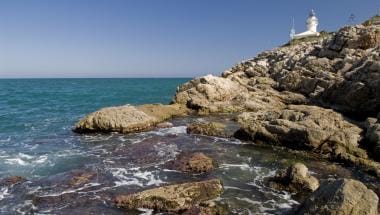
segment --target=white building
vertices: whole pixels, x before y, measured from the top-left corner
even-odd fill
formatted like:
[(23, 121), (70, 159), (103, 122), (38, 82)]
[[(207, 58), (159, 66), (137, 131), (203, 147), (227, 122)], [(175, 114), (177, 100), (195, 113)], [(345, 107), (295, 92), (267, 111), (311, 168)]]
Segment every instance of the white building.
[(293, 27), (292, 27), (290, 35), (291, 39), (297, 39), (312, 36), (318, 36), (320, 35), (318, 31), (317, 32), (318, 20), (313, 9), (311, 11), (308, 18), (306, 22), (307, 27), (307, 31), (297, 34), (295, 34), (294, 25), (294, 20), (293, 23)]

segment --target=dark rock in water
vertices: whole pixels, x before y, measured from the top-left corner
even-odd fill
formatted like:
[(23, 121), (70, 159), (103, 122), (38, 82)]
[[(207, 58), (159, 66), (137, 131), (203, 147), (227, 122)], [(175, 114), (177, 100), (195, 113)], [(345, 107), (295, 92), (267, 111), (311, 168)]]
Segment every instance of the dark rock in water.
[(166, 165), (168, 168), (178, 170), (184, 172), (197, 173), (211, 172), (214, 168), (213, 160), (209, 157), (207, 156), (203, 153), (191, 153), (193, 154), (185, 153), (181, 153), (181, 154), (177, 156), (176, 160), (168, 162)]
[(0, 186), (10, 186), (18, 184), (26, 181), (27, 180), (23, 177), (21, 176), (10, 176), (12, 177), (8, 177), (0, 180)]
[(100, 110), (90, 114), (78, 122), (73, 130), (79, 133), (102, 132), (112, 132), (129, 133), (143, 131), (153, 128), (154, 125), (175, 116), (181, 116), (186, 115), (188, 110), (183, 106), (175, 104), (171, 105), (165, 105), (153, 105), (130, 106), (125, 106), (104, 108)]
[(212, 204), (206, 204), (208, 205), (197, 206), (193, 207), (181, 214), (184, 215), (229, 215), (230, 213), (231, 212), (222, 207), (218, 205)]
[(91, 182), (91, 181), (97, 174), (94, 172), (82, 172), (78, 174), (76, 174), (74, 175), (69, 182), (69, 185), (73, 187), (75, 187), (83, 185), (87, 183)]
[(378, 196), (373, 191), (369, 189), (362, 183), (358, 181), (350, 179), (340, 179), (335, 181), (331, 181), (321, 184), (318, 190), (313, 193), (305, 202), (301, 204), (295, 214), (305, 214), (312, 215), (316, 214), (335, 215), (378, 215)]
[(208, 201), (217, 198), (223, 191), (223, 187), (220, 180), (216, 179), (215, 179), (205, 181), (184, 183), (182, 184), (170, 185), (147, 190), (135, 194), (125, 195), (120, 195), (115, 198), (115, 203), (117, 207), (129, 209), (145, 208), (152, 209), (156, 211), (177, 212), (183, 212)]
[(378, 120), (378, 122), (368, 126), (367, 131), (365, 136), (369, 146), (368, 147), (370, 148), (374, 158), (378, 161), (380, 161), (380, 120)]
[(271, 186), (275, 188), (280, 189), (286, 190), (295, 193), (309, 193), (314, 191), (319, 188), (319, 183), (318, 179), (313, 176), (309, 175), (308, 168), (304, 164), (300, 163), (296, 163), (285, 170), (279, 171), (274, 177), (269, 179)]
[(217, 122), (202, 122), (198, 123), (195, 123), (188, 125), (187, 129), (187, 133), (192, 134), (200, 134), (208, 136), (227, 137), (232, 137), (233, 133), (228, 131), (225, 124)]

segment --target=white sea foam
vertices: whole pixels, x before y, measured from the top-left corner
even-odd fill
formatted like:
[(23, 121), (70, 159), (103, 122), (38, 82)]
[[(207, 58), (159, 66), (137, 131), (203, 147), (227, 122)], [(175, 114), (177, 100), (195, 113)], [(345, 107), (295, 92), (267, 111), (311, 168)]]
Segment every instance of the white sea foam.
[(226, 190), (230, 189), (233, 190), (237, 190), (251, 192), (251, 190), (247, 189), (243, 189), (238, 187), (228, 186), (224, 186), (222, 187)]
[(142, 187), (147, 186), (154, 185), (158, 186), (165, 183), (165, 182), (161, 180), (157, 174), (157, 171), (141, 171), (140, 168), (132, 168), (128, 169), (124, 168), (110, 168), (109, 170), (113, 176), (118, 180), (114, 182), (116, 186), (118, 186), (133, 185)]
[(139, 215), (152, 215), (154, 210), (150, 209), (140, 208), (137, 209), (141, 212), (143, 212)]
[(9, 196), (10, 196), (9, 189), (8, 187), (4, 187), (0, 189), (0, 201), (5, 198)]
[(27, 166), (31, 166), (38, 165), (45, 163), (48, 159), (48, 156), (46, 155), (35, 156), (22, 153), (18, 153), (18, 154), (12, 157), (11, 155), (7, 156), (9, 158), (4, 159), (4, 163), (11, 165)]
[(243, 170), (247, 170), (252, 168), (248, 165), (249, 164), (243, 163), (241, 164), (221, 164), (220, 167), (221, 168), (229, 170), (227, 169), (231, 168), (239, 168)]
[(10, 159), (5, 159), (5, 163), (7, 164), (14, 165), (18, 165), (25, 166), (29, 164), (20, 158), (8, 158)]
[(153, 134), (161, 136), (164, 136), (170, 134), (186, 134), (186, 131), (187, 127), (185, 126), (174, 126), (176, 127), (166, 128), (159, 129), (155, 131), (145, 132), (148, 134)]
[(54, 193), (43, 195), (40, 197), (53, 197), (60, 196), (64, 194), (71, 193), (73, 193), (84, 190), (85, 189), (89, 189), (87, 188), (99, 186), (102, 184), (98, 183), (88, 183), (83, 186), (76, 189), (65, 190), (65, 191)]

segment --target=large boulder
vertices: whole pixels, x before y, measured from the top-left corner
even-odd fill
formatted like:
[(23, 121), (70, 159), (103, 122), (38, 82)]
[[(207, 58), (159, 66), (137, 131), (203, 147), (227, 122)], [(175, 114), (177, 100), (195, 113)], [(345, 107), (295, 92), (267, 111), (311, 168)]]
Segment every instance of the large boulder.
[(315, 106), (301, 105), (290, 105), (286, 108), (281, 110), (276, 110), (252, 112), (241, 113), (238, 117), (238, 121), (242, 127), (251, 137), (253, 141), (259, 141), (287, 146), (294, 149), (321, 150), (326, 153), (331, 153), (333, 149), (339, 146), (356, 153), (361, 153), (365, 158), (365, 152), (357, 148), (361, 138), (360, 134), (363, 130), (355, 125), (345, 120), (342, 115), (330, 109), (326, 109)]
[(223, 187), (220, 180), (216, 179), (213, 179), (205, 181), (185, 183), (160, 187), (147, 190), (138, 193), (127, 195), (120, 195), (115, 198), (116, 207), (131, 209), (146, 208), (161, 212), (182, 212), (190, 209), (208, 201), (217, 198), (223, 191)]
[(318, 179), (310, 175), (308, 168), (304, 164), (300, 163), (296, 163), (289, 167), (285, 170), (278, 171), (276, 175), (270, 179), (270, 183), (272, 187), (289, 191), (293, 193), (309, 193), (314, 191), (319, 188), (319, 183)]
[(191, 80), (178, 88), (173, 102), (185, 105), (189, 108), (205, 112), (217, 112), (234, 111), (235, 103), (240, 100), (243, 94), (247, 93), (247, 89), (243, 87), (238, 83), (225, 78), (217, 77), (210, 75)]
[(331, 215), (378, 215), (378, 196), (373, 191), (369, 189), (362, 183), (358, 181), (350, 179), (340, 179), (335, 181), (323, 183), (319, 189), (312, 194), (299, 208), (295, 214), (310, 215), (318, 214)]
[(242, 128), (235, 135), (236, 139), (251, 140), (260, 143), (281, 145), (293, 149), (311, 151), (320, 153), (333, 160), (346, 163), (350, 165), (361, 166), (364, 170), (373, 175), (380, 177), (380, 163), (368, 158), (367, 152), (360, 147), (362, 129), (346, 120), (342, 115), (330, 109), (325, 109), (317, 106), (299, 105), (289, 105), (287, 108), (280, 110), (273, 109), (268, 111), (248, 112), (240, 114), (237, 118)]
[(74, 131), (79, 133), (100, 132), (114, 132), (127, 133), (143, 131), (153, 127), (156, 124), (172, 117), (184, 115), (187, 113), (187, 109), (183, 106), (176, 104), (172, 105), (168, 105), (152, 104), (154, 105), (130, 106), (130, 105), (115, 107), (104, 108), (89, 115), (79, 121), (75, 126)]

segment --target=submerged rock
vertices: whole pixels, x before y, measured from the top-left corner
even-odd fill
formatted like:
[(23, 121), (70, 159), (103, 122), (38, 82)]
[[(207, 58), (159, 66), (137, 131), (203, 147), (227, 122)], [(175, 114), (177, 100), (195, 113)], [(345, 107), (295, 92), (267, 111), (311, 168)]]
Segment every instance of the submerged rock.
[(378, 215), (378, 196), (373, 191), (369, 189), (362, 183), (358, 181), (350, 179), (340, 179), (335, 181), (323, 183), (318, 190), (313, 193), (298, 209), (295, 214), (312, 215), (316, 214), (335, 215)]
[(127, 195), (120, 195), (115, 198), (115, 202), (117, 207), (129, 209), (147, 208), (163, 212), (183, 212), (208, 201), (216, 198), (224, 191), (220, 180), (216, 179), (206, 181), (184, 183), (182, 184), (170, 185), (143, 191), (138, 193)]
[(193, 154), (186, 153), (182, 153), (173, 161), (168, 162), (166, 165), (168, 168), (181, 171), (183, 172), (200, 173), (209, 172), (213, 170), (214, 168), (213, 160), (209, 157), (204, 154), (204, 153), (199, 152), (197, 153), (191, 153)]
[(187, 113), (187, 109), (180, 105), (169, 105), (151, 104), (153, 105), (131, 106), (124, 106), (104, 108), (100, 110), (90, 114), (78, 122), (73, 130), (78, 133), (101, 132), (114, 132), (127, 133), (143, 131), (153, 127), (156, 124), (175, 116), (182, 116)]
[(21, 176), (9, 176), (11, 177), (4, 178), (0, 180), (0, 186), (10, 186), (18, 184), (26, 181), (26, 178), (25, 178)]
[(272, 187), (280, 189), (287, 190), (294, 193), (295, 192), (309, 193), (314, 191), (319, 188), (319, 183), (318, 179), (313, 176), (309, 175), (308, 168), (304, 164), (300, 163), (296, 163), (285, 170), (279, 171), (274, 177), (270, 179), (271, 185)]

